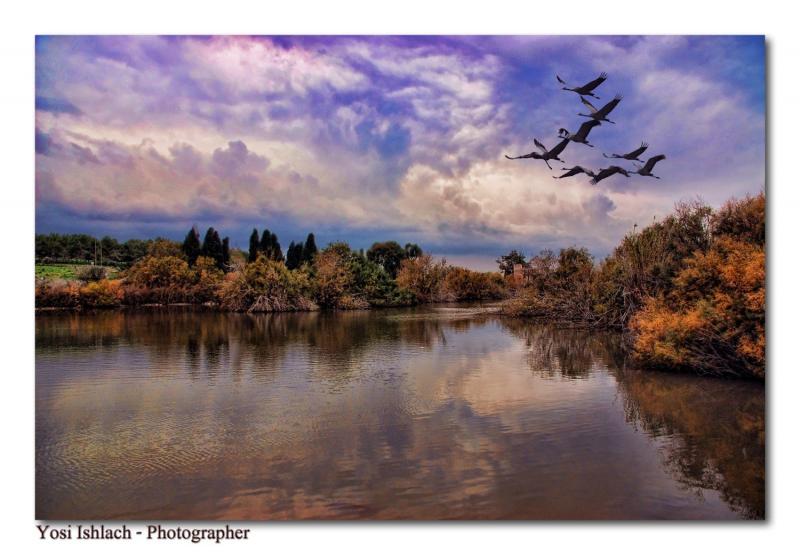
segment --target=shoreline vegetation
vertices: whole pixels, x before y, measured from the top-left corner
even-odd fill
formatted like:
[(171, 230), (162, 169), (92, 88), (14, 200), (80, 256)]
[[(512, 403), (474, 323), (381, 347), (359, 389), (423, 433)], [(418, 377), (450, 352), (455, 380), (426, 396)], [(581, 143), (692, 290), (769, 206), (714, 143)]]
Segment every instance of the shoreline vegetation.
[(191, 229), (182, 243), (161, 239), (120, 242), (108, 237), (99, 240), (87, 235), (36, 235), (37, 262), (35, 304), (37, 309), (91, 309), (181, 304), (203, 305), (230, 312), (265, 312), (368, 309), (445, 302), (503, 300), (499, 314), (555, 324), (627, 331), (633, 356), (648, 367), (720, 376), (765, 379), (765, 194), (732, 199), (716, 211), (698, 201), (679, 203), (672, 214), (642, 229), (629, 232), (611, 254), (597, 264), (586, 248), (568, 247), (557, 253), (546, 250), (528, 260), (515, 250), (497, 259), (501, 272), (477, 272), (436, 260), (416, 245), (387, 241), (373, 244), (366, 252), (352, 250), (346, 242), (335, 242), (318, 250), (313, 233), (303, 242), (290, 244), (284, 255), (276, 235), (267, 230), (251, 233), (248, 252), (234, 249), (210, 227), (201, 242), (198, 230)]

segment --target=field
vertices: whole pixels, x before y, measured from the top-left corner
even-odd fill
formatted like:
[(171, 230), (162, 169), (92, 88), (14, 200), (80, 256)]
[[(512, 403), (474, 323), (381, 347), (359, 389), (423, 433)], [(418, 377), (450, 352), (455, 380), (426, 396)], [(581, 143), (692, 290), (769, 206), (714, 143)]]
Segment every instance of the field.
[[(35, 264), (35, 278), (57, 279), (72, 280), (77, 279), (77, 275), (81, 268), (85, 267), (88, 265), (66, 264)], [(106, 267), (108, 273), (108, 277), (113, 278), (118, 273), (118, 269), (114, 267)]]

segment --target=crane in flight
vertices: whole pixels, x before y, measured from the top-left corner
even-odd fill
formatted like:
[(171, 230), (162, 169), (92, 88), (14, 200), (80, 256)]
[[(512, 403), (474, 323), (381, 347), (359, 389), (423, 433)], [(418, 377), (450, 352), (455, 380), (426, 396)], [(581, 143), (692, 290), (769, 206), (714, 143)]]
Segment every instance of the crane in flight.
[(561, 168), (567, 172), (559, 176), (551, 176), (555, 179), (561, 179), (581, 174), (582, 173), (594, 178), (595, 174), (594, 172), (581, 166), (577, 165), (570, 168)]
[(589, 120), (582, 124), (577, 132), (573, 134), (564, 128), (559, 129), (559, 135), (562, 139), (566, 139), (578, 143), (584, 144), (590, 147), (595, 147), (588, 142), (588, 135), (592, 128), (600, 125), (600, 122), (596, 120)]
[(618, 173), (630, 178), (630, 173), (622, 167), (618, 166), (610, 166), (610, 167), (602, 169), (594, 176), (590, 182), (592, 185), (596, 185), (600, 181)]
[(601, 98), (593, 93), (594, 89), (604, 82), (607, 78), (607, 74), (603, 72), (595, 79), (579, 87), (569, 87), (565, 81), (558, 75), (556, 75), (558, 81), (562, 86), (562, 90), (572, 91), (582, 96), (590, 96), (596, 98)]
[(534, 143), (540, 152), (534, 151), (528, 154), (514, 157), (505, 155), (506, 158), (511, 160), (529, 158), (544, 160), (549, 169), (553, 170), (549, 163), (550, 160), (557, 160), (563, 163), (564, 161), (557, 156), (564, 150), (569, 142), (569, 139), (565, 138), (550, 150), (547, 149), (538, 139), (534, 138)]
[(647, 142), (642, 142), (640, 146), (636, 149), (630, 152), (625, 154), (621, 154), (613, 153), (611, 155), (603, 154), (604, 157), (609, 158), (620, 159), (624, 159), (630, 161), (634, 161), (645, 162), (638, 158), (641, 154), (645, 152), (649, 146)]
[(618, 93), (614, 98), (598, 110), (586, 99), (582, 95), (580, 98), (582, 103), (589, 108), (590, 114), (577, 113), (579, 116), (591, 118), (599, 122), (603, 122), (604, 121), (612, 124), (616, 123), (606, 118), (619, 103), (623, 97)]
[(663, 154), (659, 154), (661, 155), (654, 156), (648, 159), (646, 163), (642, 166), (635, 164), (637, 169), (635, 173), (641, 176), (654, 177), (652, 178), (660, 179), (660, 177), (653, 175), (652, 171), (655, 165), (660, 161), (666, 159), (666, 156)]

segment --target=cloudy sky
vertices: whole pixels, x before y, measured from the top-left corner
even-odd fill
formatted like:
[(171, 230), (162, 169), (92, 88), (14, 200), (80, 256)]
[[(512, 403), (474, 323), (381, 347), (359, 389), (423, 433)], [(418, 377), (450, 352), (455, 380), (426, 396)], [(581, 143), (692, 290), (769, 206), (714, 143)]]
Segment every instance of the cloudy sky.
[[(343, 239), (358, 249), (378, 240), (412, 241), (454, 263), (490, 270), (497, 255), (514, 247), (532, 255), (544, 248), (585, 245), (597, 256), (606, 255), (633, 224), (643, 225), (669, 212), (676, 201), (700, 197), (713, 205), (763, 188), (765, 180), (765, 116), (764, 43), (762, 37), (460, 37), (38, 37), (36, 43), (36, 232), (84, 232), (123, 239), (162, 236), (182, 238), (190, 226), (214, 226), (243, 248), (253, 226), (275, 230), (284, 246), (314, 230), (320, 244)], [(591, 131), (592, 148), (571, 143), (561, 156), (567, 163), (599, 168), (608, 165), (601, 152), (628, 152), (645, 140), (651, 145), (646, 155), (667, 154), (654, 173), (662, 179), (614, 176), (593, 187), (585, 176), (555, 181), (542, 160), (506, 160), (503, 155), (532, 152), (534, 136), (551, 148), (561, 127), (577, 130), (584, 110), (576, 94), (560, 90), (555, 74), (574, 84), (588, 81), (607, 71), (609, 79), (595, 91), (604, 103), (618, 93), (625, 96), (608, 123)]]

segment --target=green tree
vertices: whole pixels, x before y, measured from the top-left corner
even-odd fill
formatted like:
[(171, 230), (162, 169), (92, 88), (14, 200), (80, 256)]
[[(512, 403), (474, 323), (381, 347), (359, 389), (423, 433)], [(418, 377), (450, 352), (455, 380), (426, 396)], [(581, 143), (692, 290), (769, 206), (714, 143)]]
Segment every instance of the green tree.
[(254, 228), (250, 236), (249, 245), (248, 262), (253, 262), (257, 259), (259, 251), (259, 236), (258, 232), (256, 228)]
[(271, 233), (271, 237), (272, 259), (276, 261), (281, 262), (285, 259), (277, 236), (275, 233)]
[(186, 257), (190, 266), (194, 265), (200, 253), (200, 249), (201, 249), (199, 233), (194, 225), (187, 234), (182, 246), (182, 251)]
[(403, 260), (407, 258), (406, 251), (396, 241), (385, 241), (387, 242), (374, 243), (366, 253), (367, 259), (380, 265), (394, 279), (397, 275), (398, 270)]
[(283, 261), (283, 254), (278, 239), (277, 235), (271, 232), (267, 229), (265, 229), (261, 237), (259, 244), (259, 252), (263, 253), (269, 260), (279, 261)]
[(214, 260), (219, 268), (220, 266), (221, 268), (223, 251), (222, 244), (218, 232), (213, 227), (209, 227), (204, 238), (201, 250), (201, 255), (208, 257)]
[(104, 236), (99, 243), (100, 256), (98, 261), (100, 264), (113, 263), (118, 263), (120, 258), (120, 252), (121, 246), (116, 239), (109, 236)]
[(272, 249), (272, 234), (268, 229), (264, 229), (262, 233), (258, 248), (259, 252), (264, 254), (268, 259), (272, 259), (271, 253)]
[(496, 260), (499, 266), (500, 271), (506, 276), (513, 274), (513, 269), (515, 264), (526, 264), (525, 256), (521, 253), (514, 249), (507, 254), (500, 257)]
[(419, 245), (412, 243), (406, 243), (404, 248), (406, 256), (406, 258), (416, 258), (422, 255), (423, 251)]
[(302, 250), (302, 259), (303, 263), (312, 263), (314, 258), (318, 251), (318, 249), (315, 241), (315, 237), (313, 233), (309, 233), (306, 240)]
[(220, 267), (224, 270), (227, 268), (230, 263), (231, 256), (230, 249), (230, 244), (229, 237), (225, 237), (222, 242), (222, 254)]
[(286, 253), (286, 265), (288, 269), (293, 270), (299, 268), (302, 262), (302, 251), (303, 249), (302, 244), (297, 244), (292, 241), (289, 246)]

